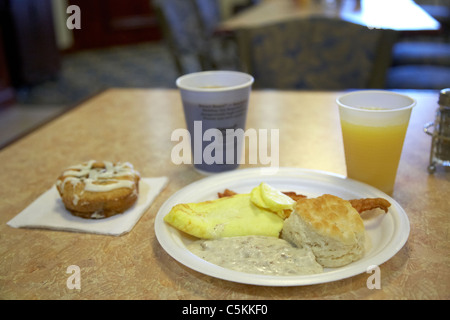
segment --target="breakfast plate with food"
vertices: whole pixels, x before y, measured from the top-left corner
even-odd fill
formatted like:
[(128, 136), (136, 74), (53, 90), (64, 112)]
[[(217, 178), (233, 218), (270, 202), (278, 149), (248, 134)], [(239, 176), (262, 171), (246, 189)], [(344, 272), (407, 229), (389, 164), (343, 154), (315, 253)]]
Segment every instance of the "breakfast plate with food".
[(316, 284), (339, 280), (360, 274), (387, 261), (399, 251), (408, 239), (410, 228), (408, 218), (402, 207), (392, 198), (375, 188), (333, 173), (295, 168), (279, 168), (276, 173), (270, 174), (259, 168), (232, 171), (204, 178), (183, 188), (171, 196), (161, 207), (155, 219), (155, 233), (160, 244), (167, 253), (180, 263), (201, 273), (221, 279), (246, 284), (272, 286), (295, 286)]

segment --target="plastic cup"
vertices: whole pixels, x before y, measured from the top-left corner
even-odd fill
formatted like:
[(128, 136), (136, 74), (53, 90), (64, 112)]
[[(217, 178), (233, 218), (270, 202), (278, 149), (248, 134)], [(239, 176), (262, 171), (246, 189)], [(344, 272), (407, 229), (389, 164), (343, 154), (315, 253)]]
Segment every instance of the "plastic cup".
[(396, 175), (406, 133), (412, 109), (416, 104), (415, 100), (407, 96), (389, 91), (375, 90), (357, 91), (346, 94), (336, 99), (339, 109), (348, 177), (369, 184), (390, 195), (393, 193)]
[(244, 135), (235, 134), (245, 130), (245, 126), (248, 107), (248, 103), (252, 85), (254, 80), (252, 76), (245, 73), (232, 71), (204, 71), (185, 75), (178, 78), (176, 84), (180, 91), (183, 105), (186, 123), (191, 139), (191, 148), (194, 168), (205, 174), (217, 173), (235, 169), (239, 167), (240, 159), (242, 152), (242, 139), (236, 138)]

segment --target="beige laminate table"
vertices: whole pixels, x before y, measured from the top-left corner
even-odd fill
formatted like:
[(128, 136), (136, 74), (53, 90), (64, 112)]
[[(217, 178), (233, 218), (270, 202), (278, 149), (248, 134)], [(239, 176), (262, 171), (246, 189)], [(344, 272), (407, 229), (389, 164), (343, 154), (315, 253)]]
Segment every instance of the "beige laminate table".
[(245, 28), (251, 28), (293, 19), (302, 19), (314, 16), (334, 18), (340, 19), (372, 28), (390, 29), (400, 31), (435, 31), (440, 29), (440, 23), (431, 16), (412, 0), (398, 0), (394, 1), (384, 0), (343, 0), (325, 1), (303, 0), (264, 0), (259, 3), (245, 10), (241, 13), (231, 17), (226, 20), (220, 25), (219, 30), (225, 31), (230, 31)]
[[(450, 299), (450, 272), (449, 205), (450, 173), (441, 167), (431, 176), (427, 171), (431, 138), (423, 133), (422, 127), (425, 122), (434, 120), (438, 93), (427, 91), (406, 91), (418, 101), (411, 119), (398, 172), (398, 178), (393, 196), (406, 211), (411, 225), (410, 237), (402, 249), (388, 261), (381, 265), (381, 289), (368, 289), (366, 284), (369, 274), (364, 273), (344, 280), (309, 286), (285, 287), (266, 287), (241, 284), (218, 279), (194, 271), (177, 262), (164, 251), (155, 237), (154, 220), (159, 208), (174, 192), (203, 177), (189, 165), (174, 165), (171, 160), (171, 150), (175, 143), (171, 141), (171, 133), (176, 129), (185, 127), (180, 97), (176, 90), (110, 89), (92, 98), (13, 144), (0, 152), (0, 299), (311, 299)], [(15, 229), (5, 224), (51, 186), (63, 168), (90, 159), (131, 161), (144, 177), (168, 176), (169, 183), (131, 232), (119, 237), (36, 229)], [(247, 128), (280, 129), (280, 166), (322, 170), (345, 175), (346, 171), (337, 110), (334, 102), (339, 92), (304, 92), (254, 91), (251, 96)], [(68, 289), (66, 268), (72, 265), (80, 266), (81, 273), (81, 289)]]

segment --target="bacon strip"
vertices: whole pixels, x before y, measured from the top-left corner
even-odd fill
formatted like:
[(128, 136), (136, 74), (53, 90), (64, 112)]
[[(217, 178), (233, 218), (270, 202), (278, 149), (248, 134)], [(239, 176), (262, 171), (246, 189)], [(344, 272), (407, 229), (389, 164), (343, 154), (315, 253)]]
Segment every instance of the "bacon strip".
[(349, 201), (354, 208), (361, 214), (362, 212), (378, 208), (383, 210), (386, 214), (391, 204), (388, 200), (381, 198), (365, 198), (363, 199), (357, 199), (349, 200)]
[(231, 190), (227, 189), (225, 189), (223, 193), (220, 193), (219, 191), (218, 196), (219, 198), (231, 196), (236, 195), (237, 193)]
[[(351, 204), (360, 214), (366, 211), (371, 210), (378, 208), (382, 210), (387, 213), (389, 208), (391, 204), (388, 200), (381, 198), (363, 198), (359, 199), (348, 200)], [(301, 199), (308, 198), (304, 195), (298, 194), (294, 192), (282, 192), (286, 195), (290, 197), (295, 201)], [(237, 194), (237, 193), (229, 189), (225, 189), (223, 193), (218, 193), (219, 198), (230, 196)]]

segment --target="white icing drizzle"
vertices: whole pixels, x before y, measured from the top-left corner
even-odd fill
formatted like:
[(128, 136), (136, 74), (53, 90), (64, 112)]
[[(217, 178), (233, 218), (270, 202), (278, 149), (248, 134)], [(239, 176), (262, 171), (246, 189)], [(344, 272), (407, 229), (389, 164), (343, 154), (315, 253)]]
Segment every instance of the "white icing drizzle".
[(131, 164), (127, 162), (114, 164), (108, 161), (103, 161), (104, 168), (92, 168), (96, 161), (91, 159), (89, 162), (69, 167), (63, 174), (64, 180), (63, 178), (62, 187), (60, 180), (57, 183), (61, 190), (64, 190), (65, 183), (69, 182), (73, 184), (74, 188), (79, 182), (84, 182), (85, 186), (84, 190), (94, 192), (106, 192), (121, 188), (133, 188), (134, 184), (134, 181), (119, 179), (116, 178), (127, 176), (133, 176), (138, 174), (133, 168)]
[(116, 180), (115, 179), (113, 183), (105, 184), (95, 184), (91, 181), (88, 178), (85, 182), (85, 191), (98, 192), (105, 192), (113, 190), (120, 188), (132, 188), (134, 184), (134, 182), (133, 181), (125, 180)]

